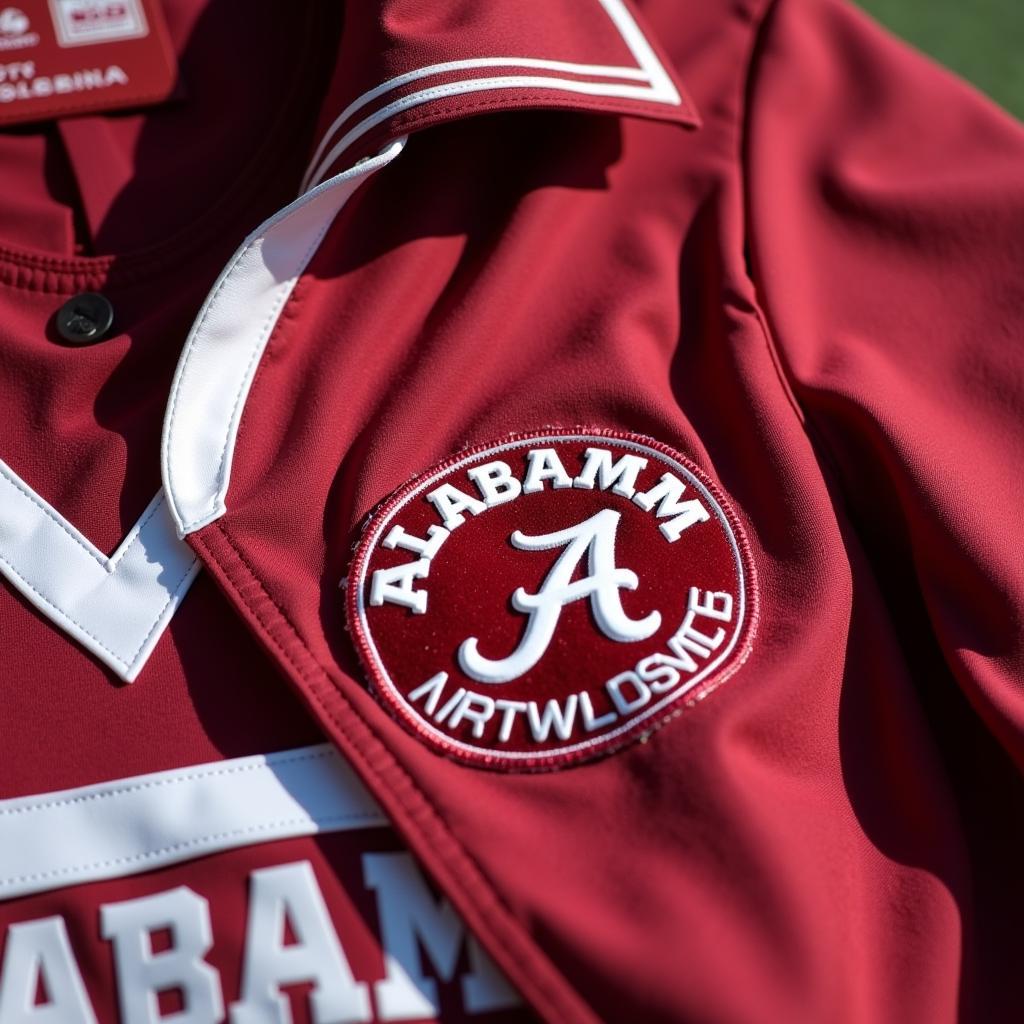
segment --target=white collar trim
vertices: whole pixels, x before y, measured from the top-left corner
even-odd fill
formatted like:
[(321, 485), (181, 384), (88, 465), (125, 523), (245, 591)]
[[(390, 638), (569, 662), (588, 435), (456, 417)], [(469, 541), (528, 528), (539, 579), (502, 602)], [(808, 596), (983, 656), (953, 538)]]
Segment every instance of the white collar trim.
[(269, 220), (247, 238), (220, 275), (191, 329), (175, 374), (164, 424), (162, 448), (162, 472), (170, 512), (180, 537), (184, 537), (223, 516), (237, 433), (245, 402), (263, 352), (289, 296), (340, 209), (364, 180), (393, 160), (403, 150), (406, 139), (391, 143), (381, 154), (359, 163), (300, 197)]
[(36, 608), (84, 646), (126, 682), (131, 682), (142, 668), (198, 572), (198, 558), (177, 536), (161, 490), (111, 557), (106, 556), (0, 460), (0, 571)]
[(166, 483), (113, 554), (108, 557), (4, 463), (0, 460), (0, 574), (49, 620), (80, 643), (125, 682), (132, 682), (144, 667), (202, 565), (183, 537), (222, 515), (236, 436), (244, 402), (263, 351), (288, 296), (339, 209), (361, 181), (395, 157), (404, 144), (404, 139), (392, 144), (381, 156), (358, 165), (290, 204), (248, 238), (222, 273), (192, 329), (176, 373), (164, 429), (162, 468)]
[[(248, 236), (217, 280), (191, 330), (176, 371), (164, 425), (160, 460), (164, 486), (114, 554), (107, 557), (0, 461), (0, 572), (35, 606), (127, 682), (137, 677), (199, 570), (199, 562), (183, 538), (223, 516), (241, 414), (267, 342), (292, 291), (340, 209), (363, 181), (393, 160), (404, 148), (405, 138), (392, 142), (380, 153), (311, 188)], [(381, 84), (351, 105), (327, 131), (311, 163), (306, 183), (317, 182), (352, 143), (388, 116), (447, 94), (531, 86), (679, 105), (679, 94), (622, 0), (598, 0), (638, 63), (632, 67), (596, 66), (518, 57), (473, 59), (426, 67)], [(357, 110), (407, 84), (448, 71), (501, 68), (520, 73), (464, 80), (427, 87), (393, 101), (336, 137)], [(537, 72), (572, 73), (577, 79), (549, 77)]]
[[(388, 118), (436, 99), (475, 92), (511, 89), (542, 89), (679, 106), (682, 100), (670, 76), (622, 0), (598, 0), (599, 5), (613, 24), (636, 62), (636, 66), (598, 65), (517, 56), (462, 59), (422, 67), (390, 79), (365, 92), (342, 111), (325, 132), (314, 154), (302, 185), (303, 191), (321, 181), (330, 167), (361, 137)], [(505, 68), (505, 75), (466, 79), (434, 85), (397, 98), (363, 118), (342, 134), (342, 130), (361, 109), (412, 82), (472, 69), (489, 70)], [(537, 72), (550, 72), (579, 76), (571, 79)]]

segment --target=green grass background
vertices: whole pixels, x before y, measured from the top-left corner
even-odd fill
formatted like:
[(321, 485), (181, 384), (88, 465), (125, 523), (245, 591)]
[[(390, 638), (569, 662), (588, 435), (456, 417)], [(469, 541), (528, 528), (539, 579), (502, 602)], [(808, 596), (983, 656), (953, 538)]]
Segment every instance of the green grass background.
[(1019, 118), (1024, 119), (1024, 0), (859, 0), (861, 6), (891, 30), (970, 81)]

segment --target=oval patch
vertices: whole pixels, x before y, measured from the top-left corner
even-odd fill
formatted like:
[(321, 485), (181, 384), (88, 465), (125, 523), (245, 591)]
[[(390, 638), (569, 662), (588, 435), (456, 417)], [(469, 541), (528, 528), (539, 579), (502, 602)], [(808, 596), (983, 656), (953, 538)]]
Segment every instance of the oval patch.
[(436, 750), (473, 765), (518, 770), (553, 768), (599, 756), (647, 734), (723, 682), (747, 657), (756, 617), (753, 568), (739, 520), (718, 488), (683, 455), (650, 438), (600, 429), (518, 435), (462, 451), (401, 488), (375, 513), (359, 544), (348, 581), (348, 613), (352, 634), (375, 691), (400, 721)]

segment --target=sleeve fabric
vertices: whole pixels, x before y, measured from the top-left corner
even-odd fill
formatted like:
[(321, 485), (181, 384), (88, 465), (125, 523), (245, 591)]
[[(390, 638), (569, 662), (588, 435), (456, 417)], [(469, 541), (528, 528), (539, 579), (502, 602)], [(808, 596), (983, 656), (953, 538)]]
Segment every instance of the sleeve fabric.
[[(1024, 133), (1020, 124), (958, 79), (885, 34), (850, 5), (830, 0), (779, 0), (765, 22), (752, 69), (745, 156), (748, 238), (755, 280), (781, 366), (866, 549), (911, 660), (926, 666), (928, 649), (937, 651), (978, 716), (1021, 767), (1024, 763), (1024, 575), (1021, 536), (1024, 519)], [(923, 670), (920, 688), (926, 703), (942, 684)]]

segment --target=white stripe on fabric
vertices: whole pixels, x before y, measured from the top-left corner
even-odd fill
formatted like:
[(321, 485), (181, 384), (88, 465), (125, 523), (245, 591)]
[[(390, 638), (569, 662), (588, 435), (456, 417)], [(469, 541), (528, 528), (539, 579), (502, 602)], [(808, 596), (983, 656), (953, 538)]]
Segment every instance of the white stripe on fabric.
[[(301, 186), (305, 190), (317, 184), (332, 164), (356, 141), (374, 127), (395, 114), (438, 98), (481, 91), (520, 88), (538, 88), (675, 105), (681, 104), (681, 98), (670, 77), (622, 0), (598, 0), (637, 62), (638, 66), (597, 65), (521, 57), (495, 57), (458, 60), (423, 67), (388, 80), (361, 95), (332, 122), (319, 143)], [(544, 70), (595, 78), (613, 78), (644, 83), (638, 85), (583, 81), (531, 75), (512, 75), (464, 80), (418, 91), (390, 103), (354, 126), (324, 154), (332, 138), (355, 113), (374, 100), (422, 78), (470, 69), (499, 67)]]
[(285, 838), (382, 826), (389, 821), (332, 745), (322, 744), (273, 754), (244, 757), (0, 802), (0, 899), (8, 899), (77, 884), (132, 875), (214, 853)]
[(161, 490), (112, 556), (106, 556), (0, 460), (0, 571), (39, 611), (83, 645), (125, 681), (132, 682), (145, 663), (198, 572), (198, 558), (177, 535)]

